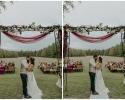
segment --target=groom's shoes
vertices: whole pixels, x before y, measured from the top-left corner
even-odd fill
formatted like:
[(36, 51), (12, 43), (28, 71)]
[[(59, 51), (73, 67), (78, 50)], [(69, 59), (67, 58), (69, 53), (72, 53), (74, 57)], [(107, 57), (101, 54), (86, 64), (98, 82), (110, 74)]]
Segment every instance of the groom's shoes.
[(99, 93), (95, 91), (96, 92), (92, 92), (93, 95), (99, 95)]
[(29, 99), (33, 97), (30, 96), (26, 96), (23, 98)]

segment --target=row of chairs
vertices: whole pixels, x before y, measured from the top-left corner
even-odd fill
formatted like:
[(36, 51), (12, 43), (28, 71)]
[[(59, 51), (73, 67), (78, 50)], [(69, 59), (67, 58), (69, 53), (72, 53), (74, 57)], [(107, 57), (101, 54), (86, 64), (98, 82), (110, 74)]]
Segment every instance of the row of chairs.
[(109, 69), (110, 72), (125, 72), (125, 66), (124, 62), (117, 62), (111, 61), (109, 62), (104, 66)]
[(15, 73), (15, 64), (10, 62), (8, 63), (3, 62), (5, 61), (1, 61), (0, 64), (0, 74), (9, 73)]
[(63, 67), (64, 72), (83, 72), (83, 66), (84, 68), (83, 64), (79, 61), (75, 61), (77, 62), (71, 62), (70, 64), (70, 61), (67, 65), (65, 62), (64, 67), (64, 69)]
[(50, 63), (45, 62), (41, 62), (39, 66), (37, 67), (44, 73), (53, 73), (54, 74), (58, 72), (58, 69), (56, 64), (54, 63), (48, 64)]

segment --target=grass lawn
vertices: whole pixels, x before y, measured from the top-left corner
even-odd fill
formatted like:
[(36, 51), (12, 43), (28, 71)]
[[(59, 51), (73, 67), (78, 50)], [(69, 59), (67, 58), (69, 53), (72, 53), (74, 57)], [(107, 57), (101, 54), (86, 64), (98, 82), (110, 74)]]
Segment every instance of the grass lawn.
[[(0, 99), (18, 99), (22, 98), (22, 83), (20, 78), (19, 69), (20, 68), (16, 68), (16, 73), (14, 74), (8, 74), (0, 75)], [(34, 72), (38, 86), (42, 91), (43, 93), (43, 97), (41, 98), (52, 99), (61, 98), (61, 89), (59, 89), (56, 85), (57, 79), (58, 79), (56, 75), (43, 74), (40, 70), (36, 69), (35, 68)]]
[[(89, 98), (90, 96), (90, 83), (88, 71), (88, 60), (89, 62), (88, 58), (84, 59), (80, 59), (83, 60), (84, 66), (85, 64), (84, 71), (82, 72), (68, 73), (68, 89), (66, 92), (64, 87), (64, 98), (72, 98), (70, 99), (74, 98), (77, 99), (78, 97), (78, 99), (82, 98), (80, 99), (85, 98)], [(113, 99), (125, 99), (125, 85), (123, 84), (123, 80), (124, 78), (123, 73), (113, 73), (109, 72), (109, 70), (105, 68), (103, 68), (103, 77), (106, 85), (109, 89), (110, 90), (109, 97)], [(105, 59), (105, 63), (107, 59), (105, 57), (104, 61)], [(65, 83), (64, 86), (65, 88)]]

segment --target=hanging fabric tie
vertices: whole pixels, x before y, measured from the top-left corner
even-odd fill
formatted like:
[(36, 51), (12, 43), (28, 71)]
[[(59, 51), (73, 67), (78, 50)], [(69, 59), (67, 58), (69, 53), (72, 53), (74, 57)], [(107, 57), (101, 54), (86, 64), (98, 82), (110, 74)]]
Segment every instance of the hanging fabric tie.
[(61, 59), (62, 55), (62, 32), (61, 28), (58, 32), (58, 36), (59, 46), (59, 56)]

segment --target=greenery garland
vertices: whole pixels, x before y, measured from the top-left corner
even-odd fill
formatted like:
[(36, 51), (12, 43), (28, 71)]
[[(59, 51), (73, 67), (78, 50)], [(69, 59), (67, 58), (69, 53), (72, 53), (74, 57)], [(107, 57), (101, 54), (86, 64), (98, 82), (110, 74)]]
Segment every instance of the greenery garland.
[[(64, 27), (63, 25), (64, 30), (71, 32), (77, 32), (90, 34), (90, 32), (97, 31), (104, 31), (108, 33), (112, 33), (116, 34), (120, 32), (124, 32), (125, 30), (125, 26), (115, 26), (111, 27), (107, 25), (105, 26), (101, 25), (103, 24), (101, 23), (98, 25), (94, 26), (86, 25), (76, 26), (64, 25)], [(26, 31), (33, 31), (48, 32), (52, 32), (57, 31), (63, 28), (62, 27), (62, 26), (58, 25), (48, 26), (44, 27), (46, 26), (38, 25), (37, 26), (34, 24), (30, 24), (32, 25), (18, 25), (6, 26), (0, 25), (0, 32), (7, 31), (15, 33), (16, 32), (21, 32), (19, 33)]]
[(33, 24), (32, 24), (27, 26), (25, 25), (18, 25), (6, 26), (0, 25), (0, 32), (6, 32), (4, 31), (10, 32), (14, 32), (12, 33), (19, 32), (20, 32), (20, 34), (25, 31), (34, 31), (47, 32), (45, 33), (49, 32), (48, 33), (52, 32), (57, 31), (62, 28), (61, 27), (60, 25), (46, 26), (46, 27), (39, 25), (37, 25), (37, 26)]
[(79, 26), (73, 27), (75, 26), (66, 25), (65, 24), (64, 29), (70, 32), (77, 32), (90, 34), (90, 32), (97, 31), (104, 31), (108, 33), (111, 33), (116, 34), (120, 32), (122, 32), (123, 33), (125, 29), (125, 26), (117, 26), (109, 27), (108, 25), (104, 26), (101, 25), (103, 24), (100, 24), (95, 26), (85, 25)]

